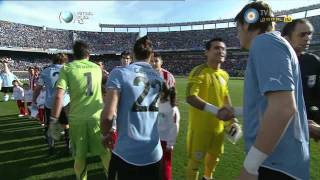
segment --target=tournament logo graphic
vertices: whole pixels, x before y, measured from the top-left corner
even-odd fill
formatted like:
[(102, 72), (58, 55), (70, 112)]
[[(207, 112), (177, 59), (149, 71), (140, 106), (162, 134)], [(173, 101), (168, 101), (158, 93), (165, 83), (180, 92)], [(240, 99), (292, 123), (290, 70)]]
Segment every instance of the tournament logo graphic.
[(91, 12), (75, 12), (65, 11), (61, 11), (59, 15), (59, 19), (60, 23), (71, 23), (71, 22), (80, 24), (84, 24), (85, 21), (89, 19), (90, 16), (93, 16), (93, 13)]
[(64, 23), (68, 23), (72, 22), (73, 18), (74, 19), (73, 13), (72, 13), (69, 11), (64, 11), (60, 12), (59, 18), (61, 24), (63, 20)]

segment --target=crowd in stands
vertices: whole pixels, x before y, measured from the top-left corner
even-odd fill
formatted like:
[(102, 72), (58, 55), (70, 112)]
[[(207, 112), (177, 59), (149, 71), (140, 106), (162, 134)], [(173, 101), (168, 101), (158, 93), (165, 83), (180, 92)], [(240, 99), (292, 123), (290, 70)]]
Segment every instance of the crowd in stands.
[[(139, 33), (113, 32), (99, 32), (77, 31), (52, 29), (15, 23), (4, 21), (0, 21), (0, 47), (14, 47), (51, 49), (71, 49), (73, 41), (80, 39), (86, 41), (90, 45), (92, 53), (101, 54), (104, 52), (113, 52), (110, 57), (102, 55), (100, 56), (92, 56), (93, 61), (102, 60), (105, 64), (107, 70), (110, 71), (115, 67), (120, 65), (119, 57), (114, 54), (125, 50), (130, 51)], [(205, 58), (202, 53), (187, 53), (182, 50), (195, 50), (199, 52), (204, 49), (205, 42), (214, 37), (221, 37), (225, 40), (227, 47), (239, 47), (239, 42), (236, 36), (236, 28), (221, 28), (219, 29), (193, 30), (187, 31), (155, 32), (148, 32), (148, 37), (153, 41), (154, 49), (161, 51), (179, 50), (175, 53), (166, 53), (162, 54), (164, 62), (163, 67), (177, 75), (187, 75), (193, 67), (205, 62)], [(42, 53), (25, 54), (17, 53), (13, 53), (10, 57), (15, 61), (10, 64), (12, 71), (25, 71), (30, 67), (38, 66), (42, 69), (51, 63), (50, 55)], [(247, 55), (228, 55), (227, 59), (222, 67), (227, 70), (230, 76), (243, 77)], [(313, 24), (315, 32), (313, 36), (312, 44), (320, 44), (320, 16), (312, 16), (307, 18)], [(276, 29), (280, 31), (285, 23), (277, 23)], [(180, 49), (184, 53), (179, 53)], [(316, 54), (320, 52), (314, 50)], [(0, 52), (0, 57), (4, 54)]]
[(214, 37), (221, 37), (225, 40), (227, 47), (239, 47), (239, 42), (236, 37), (236, 28), (225, 28), (221, 29), (216, 29), (196, 30), (188, 31), (156, 32), (151, 32), (147, 34), (149, 38), (153, 41), (155, 49), (162, 50), (187, 49), (198, 50), (204, 49), (203, 44), (208, 41)]
[[(187, 76), (194, 67), (205, 62), (205, 57), (202, 52), (179, 52), (174, 53), (161, 53), (164, 62), (163, 67), (171, 72), (175, 75), (180, 75)], [(42, 69), (48, 66), (51, 62), (51, 56), (42, 54), (43, 55), (32, 55), (28, 54), (23, 55), (15, 55), (9, 56), (12, 58), (13, 62), (9, 64), (11, 70), (16, 71), (27, 71), (28, 67), (34, 67), (36, 66)], [(247, 55), (246, 53), (236, 51), (236, 53), (232, 52), (228, 52), (226, 60), (222, 65), (222, 68), (228, 72), (231, 77), (244, 77), (244, 70), (246, 65)], [(100, 61), (104, 62), (106, 70), (110, 72), (114, 67), (120, 66), (119, 56), (104, 55), (102, 56), (91, 56), (90, 59), (95, 62)], [(320, 56), (320, 51), (316, 51), (314, 48), (309, 51)], [(72, 58), (70, 56), (70, 61)]]
[[(51, 49), (63, 49), (70, 50), (74, 40), (80, 39), (86, 41), (90, 46), (93, 53), (97, 54), (105, 52), (120, 52), (126, 50), (130, 50), (133, 44), (138, 37), (138, 33), (130, 32), (96, 32), (82, 31), (62, 30), (40, 27), (21, 24), (4, 21), (0, 21), (0, 47), (17, 47)], [(232, 27), (230, 28), (207, 29), (203, 30), (175, 31), (165, 32), (148, 32), (147, 34), (152, 41), (156, 50), (178, 50), (182, 49), (195, 50), (204, 50), (203, 44), (210, 39), (214, 37), (220, 37), (225, 40), (227, 47), (239, 47), (239, 41), (236, 36), (236, 28)], [(312, 16), (308, 18), (313, 25), (315, 29), (314, 37), (312, 43), (320, 43), (320, 16)], [(284, 24), (279, 22), (275, 29), (280, 30)]]
[(138, 33), (129, 33), (119, 32), (115, 33), (111, 32), (95, 32), (79, 31), (75, 31), (73, 34), (74, 40), (79, 39), (83, 40), (88, 43), (91, 48), (92, 52), (97, 53), (102, 53), (106, 51), (114, 51), (119, 52), (131, 49), (138, 36)]
[(80, 39), (85, 41), (89, 43), (92, 52), (97, 53), (107, 51), (119, 51), (128, 50), (133, 44), (138, 37), (138, 33), (126, 33), (96, 32), (80, 31), (62, 30), (54, 29), (21, 24), (4, 21), (0, 21), (0, 47), (12, 47), (33, 48), (37, 48), (45, 50), (48, 49), (55, 49), (70, 50), (74, 40)]
[(0, 47), (14, 47), (35, 48), (46, 49), (51, 48), (55, 48), (59, 47), (59, 49), (71, 49), (72, 43), (72, 38), (70, 35), (70, 31), (64, 30), (60, 30), (46, 29), (46, 30), (42, 27), (27, 25), (16, 23), (9, 22), (5, 21), (0, 21)]

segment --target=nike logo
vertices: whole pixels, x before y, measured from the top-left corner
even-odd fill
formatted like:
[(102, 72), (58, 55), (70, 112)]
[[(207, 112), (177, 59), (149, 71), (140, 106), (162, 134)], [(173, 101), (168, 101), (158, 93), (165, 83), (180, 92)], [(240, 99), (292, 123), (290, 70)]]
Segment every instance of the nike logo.
[(271, 81), (275, 81), (278, 82), (281, 86), (282, 84), (282, 83), (280, 79), (281, 79), (282, 75), (280, 75), (278, 79), (273, 77), (270, 77), (269, 80)]

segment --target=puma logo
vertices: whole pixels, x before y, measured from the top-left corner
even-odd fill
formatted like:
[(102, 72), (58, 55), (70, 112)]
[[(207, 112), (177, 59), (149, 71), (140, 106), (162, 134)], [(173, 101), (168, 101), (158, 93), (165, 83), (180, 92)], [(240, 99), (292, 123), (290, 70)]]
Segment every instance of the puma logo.
[(282, 83), (280, 79), (281, 79), (282, 75), (280, 75), (278, 79), (273, 77), (270, 77), (269, 80), (271, 81), (275, 81), (278, 82), (281, 86), (282, 84)]

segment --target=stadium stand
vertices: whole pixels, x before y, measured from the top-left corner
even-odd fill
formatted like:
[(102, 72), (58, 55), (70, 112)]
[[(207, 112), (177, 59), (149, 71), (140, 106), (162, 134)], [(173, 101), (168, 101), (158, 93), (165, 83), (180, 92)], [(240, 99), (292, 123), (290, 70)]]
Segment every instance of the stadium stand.
[[(99, 32), (79, 31), (55, 29), (50, 28), (33, 26), (10, 22), (0, 20), (0, 57), (5, 56), (11, 57), (14, 61), (9, 67), (14, 71), (26, 71), (29, 66), (37, 66), (41, 68), (46, 67), (51, 61), (50, 50), (64, 50), (68, 53), (71, 53), (71, 48), (74, 41), (80, 39), (85, 41), (90, 45), (92, 54), (91, 59), (94, 61), (101, 60), (105, 62), (106, 68), (109, 72), (114, 67), (120, 65), (119, 56), (120, 52), (125, 50), (130, 51), (135, 41), (139, 37), (139, 32)], [(163, 67), (177, 75), (187, 75), (193, 67), (204, 62), (205, 58), (203, 54), (204, 46), (205, 42), (214, 37), (220, 37), (224, 39), (228, 48), (228, 55), (226, 61), (222, 67), (227, 70), (231, 76), (243, 76), (246, 63), (247, 54), (239, 49), (239, 41), (236, 36), (236, 27), (223, 28), (196, 30), (157, 32), (148, 32), (147, 34), (153, 42), (154, 49), (162, 54), (164, 62)], [(121, 28), (132, 28), (136, 27), (147, 28), (153, 27), (186, 26), (225, 23), (233, 23), (231, 19), (224, 19), (220, 20), (163, 24), (125, 25), (105, 25), (106, 27)], [(311, 45), (311, 52), (320, 55), (320, 15), (307, 17), (314, 27), (315, 31)], [(320, 4), (313, 6), (305, 7), (284, 11), (275, 12), (278, 15), (287, 15), (319, 8)], [(280, 31), (284, 23), (277, 23), (276, 29)], [(104, 24), (100, 24), (101, 30)]]
[[(0, 47), (21, 47), (25, 48), (56, 49), (61, 49), (70, 50), (74, 40), (80, 39), (88, 42), (93, 53), (102, 54), (107, 52), (112, 53), (119, 52), (130, 49), (137, 38), (139, 34), (132, 32), (97, 32), (79, 31), (63, 30), (32, 26), (4, 21), (0, 21)], [(163, 32), (149, 32), (147, 34), (153, 42), (155, 50), (203, 50), (203, 43), (213, 37), (221, 37), (225, 40), (228, 47), (239, 47), (239, 42), (236, 36), (236, 29), (232, 27), (230, 28), (207, 29), (203, 30), (177, 31)], [(320, 16), (307, 17), (314, 26), (315, 32), (312, 43), (320, 43)], [(278, 23), (277, 28), (278, 30), (283, 27), (283, 23)]]

